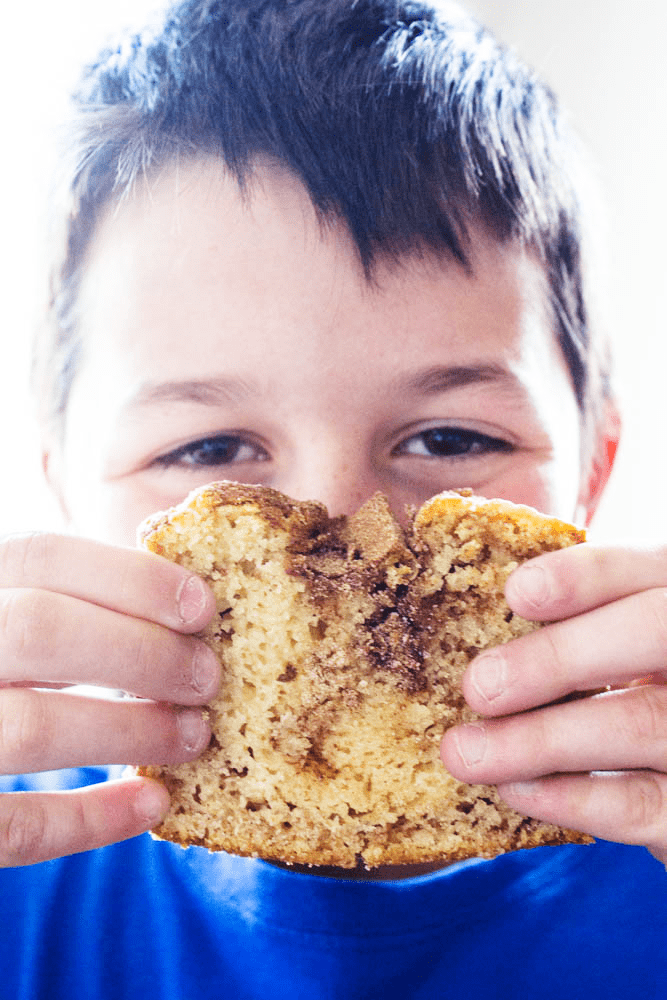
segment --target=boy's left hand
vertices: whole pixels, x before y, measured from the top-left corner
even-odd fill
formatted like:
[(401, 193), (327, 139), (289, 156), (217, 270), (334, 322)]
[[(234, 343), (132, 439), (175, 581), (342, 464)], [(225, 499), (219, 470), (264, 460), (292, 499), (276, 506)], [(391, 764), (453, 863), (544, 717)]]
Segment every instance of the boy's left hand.
[[(466, 782), (497, 784), (504, 800), (521, 813), (609, 840), (644, 845), (662, 862), (667, 864), (667, 548), (602, 547), (589, 543), (538, 557), (516, 570), (507, 581), (506, 593), (511, 609), (525, 618), (554, 624), (476, 657), (464, 676), (463, 689), (468, 704), (485, 718), (478, 723), (453, 728), (444, 736), (441, 759), (454, 776)], [(566, 695), (611, 686), (605, 693), (554, 704)]]

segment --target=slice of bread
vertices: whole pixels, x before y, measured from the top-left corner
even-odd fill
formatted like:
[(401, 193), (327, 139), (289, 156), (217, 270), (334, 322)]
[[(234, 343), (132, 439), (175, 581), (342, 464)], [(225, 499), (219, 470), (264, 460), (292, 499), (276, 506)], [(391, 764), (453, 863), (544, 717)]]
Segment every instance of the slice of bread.
[(139, 532), (144, 547), (190, 568), (209, 582), (217, 597), (217, 615), (204, 635), (224, 665), (221, 691), (208, 709), (214, 737), (199, 760), (176, 767), (144, 767), (140, 772), (164, 781), (172, 794), (171, 812), (155, 832), (160, 838), (290, 863), (344, 867), (447, 862), (474, 856), (489, 857), (511, 849), (591, 839), (520, 816), (504, 804), (493, 787), (465, 785), (451, 776), (439, 761), (439, 744), (446, 727), (474, 717), (463, 701), (459, 680), (477, 652), (540, 627), (513, 614), (504, 600), (504, 584), (513, 567), (534, 555), (584, 541), (583, 531), (530, 509), (497, 500), (487, 501), (459, 492), (442, 494), (425, 503), (404, 530), (394, 518), (383, 495), (373, 496), (353, 517), (329, 519), (325, 508), (316, 502), (296, 502), (268, 488), (218, 482), (195, 492), (180, 506), (147, 521)]

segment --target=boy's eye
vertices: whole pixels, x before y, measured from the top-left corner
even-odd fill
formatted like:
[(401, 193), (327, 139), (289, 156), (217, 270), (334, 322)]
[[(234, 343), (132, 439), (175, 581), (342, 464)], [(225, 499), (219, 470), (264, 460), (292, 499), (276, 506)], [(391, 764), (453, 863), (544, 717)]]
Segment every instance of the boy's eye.
[(218, 435), (186, 444), (158, 458), (156, 464), (166, 468), (175, 466), (202, 467), (214, 467), (227, 465), (233, 462), (256, 461), (264, 461), (267, 457), (265, 451), (259, 446), (236, 435)]
[(451, 458), (481, 455), (493, 452), (512, 452), (513, 446), (510, 442), (475, 431), (457, 427), (436, 427), (411, 436), (395, 449), (398, 454), (438, 458)]

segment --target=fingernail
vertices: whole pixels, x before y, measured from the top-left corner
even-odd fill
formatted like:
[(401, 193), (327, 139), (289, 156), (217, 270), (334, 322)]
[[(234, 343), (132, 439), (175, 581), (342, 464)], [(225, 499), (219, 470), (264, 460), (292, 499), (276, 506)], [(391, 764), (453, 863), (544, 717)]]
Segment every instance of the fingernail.
[(196, 650), (192, 663), (192, 680), (193, 686), (198, 693), (207, 698), (213, 695), (217, 690), (220, 679), (220, 665), (217, 657), (210, 648), (201, 642)]
[(456, 742), (459, 754), (464, 764), (468, 767), (478, 764), (482, 761), (486, 753), (487, 741), (486, 728), (481, 724), (472, 723), (458, 727), (454, 732), (454, 738)]
[(194, 753), (204, 748), (209, 737), (209, 728), (200, 712), (184, 710), (178, 713), (178, 725), (182, 744), (185, 750), (190, 753)]
[(206, 586), (202, 580), (196, 576), (189, 576), (181, 585), (177, 594), (178, 611), (182, 622), (186, 625), (192, 624), (198, 620), (207, 605), (208, 596)]
[(480, 654), (474, 661), (470, 668), (470, 684), (485, 702), (492, 702), (505, 692), (507, 685), (507, 665), (505, 656), (498, 651), (494, 650)]
[(526, 564), (515, 571), (510, 578), (512, 586), (517, 594), (530, 606), (538, 610), (544, 606), (550, 601), (552, 594), (552, 586), (551, 577), (541, 565)]
[(150, 781), (144, 784), (136, 796), (134, 805), (136, 813), (144, 824), (150, 827), (157, 825), (164, 817), (168, 811), (170, 802), (168, 793), (165, 787), (154, 781)]

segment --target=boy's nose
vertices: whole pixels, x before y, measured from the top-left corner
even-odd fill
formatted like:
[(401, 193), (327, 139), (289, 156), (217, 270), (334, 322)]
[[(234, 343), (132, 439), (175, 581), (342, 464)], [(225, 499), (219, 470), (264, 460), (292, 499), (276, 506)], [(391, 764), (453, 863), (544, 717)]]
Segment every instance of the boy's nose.
[(330, 452), (314, 457), (305, 457), (291, 467), (276, 485), (281, 491), (298, 500), (315, 500), (325, 504), (331, 516), (354, 513), (373, 493), (383, 489), (382, 479), (369, 463), (365, 463), (357, 453), (338, 454)]

